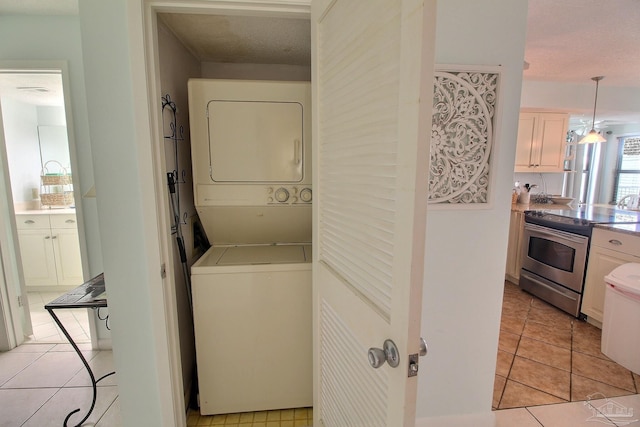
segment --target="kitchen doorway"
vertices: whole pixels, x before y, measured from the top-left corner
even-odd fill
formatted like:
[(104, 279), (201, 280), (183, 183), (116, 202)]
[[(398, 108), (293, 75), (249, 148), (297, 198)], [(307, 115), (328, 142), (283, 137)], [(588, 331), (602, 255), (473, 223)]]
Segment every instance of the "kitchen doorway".
[[(68, 130), (69, 113), (65, 106), (64, 67), (41, 67), (0, 67), (1, 154), (5, 172), (1, 189), (3, 196), (3, 214), (2, 255), (6, 278), (1, 294), (3, 310), (11, 315), (5, 316), (3, 332), (14, 336), (7, 340), (10, 349), (24, 342), (62, 343), (67, 341), (44, 308), (45, 304), (84, 282), (84, 270), (75, 201), (79, 195), (74, 194), (73, 159)], [(70, 310), (63, 321), (76, 342), (91, 342), (90, 320), (86, 310)]]

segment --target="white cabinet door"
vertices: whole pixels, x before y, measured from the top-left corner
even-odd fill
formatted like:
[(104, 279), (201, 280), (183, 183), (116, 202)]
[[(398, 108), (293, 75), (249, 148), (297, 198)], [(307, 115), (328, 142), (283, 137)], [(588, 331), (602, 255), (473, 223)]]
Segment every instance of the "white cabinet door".
[[(316, 359), (314, 365), (314, 426), (406, 427), (415, 425), (417, 377), (408, 375), (410, 354), (418, 355), (426, 213), (428, 159), (433, 91), (433, 50), (436, 1), (402, 0), (313, 0), (312, 21), (314, 187), (318, 196), (314, 198), (314, 335)], [(382, 348), (386, 339), (392, 339), (398, 347), (399, 366), (394, 369), (387, 363), (377, 369), (369, 366), (368, 348)]]
[(76, 229), (52, 229), (52, 237), (51, 239), (53, 244), (56, 262), (57, 281), (59, 286), (78, 286), (83, 283), (83, 278), (80, 249), (78, 237), (78, 233)]
[(568, 117), (566, 114), (548, 113), (544, 113), (540, 115), (540, 123), (538, 133), (538, 143), (539, 145), (537, 157), (538, 160), (537, 165), (536, 172), (562, 172), (564, 163), (565, 153), (565, 144), (568, 126)]
[(536, 131), (539, 117), (538, 114), (532, 113), (520, 113), (519, 119), (515, 164), (516, 172), (529, 171), (535, 163), (535, 160), (532, 156), (536, 154), (534, 143), (537, 133)]
[(19, 230), (18, 235), (24, 275), (26, 286), (57, 286), (56, 265), (53, 243), (52, 245), (51, 233), (49, 229), (44, 230), (40, 229), (32, 229), (28, 230)]
[(519, 281), (522, 253), (521, 247), (522, 243), (522, 235), (524, 215), (523, 212), (513, 211), (511, 215), (509, 231), (509, 236), (507, 257), (506, 270), (506, 279), (518, 285)]
[(515, 172), (564, 172), (565, 144), (568, 125), (568, 114), (562, 113), (548, 113), (526, 112), (520, 114), (517, 142), (515, 165)]
[(629, 234), (595, 228), (593, 234), (590, 249), (582, 303), (581, 312), (587, 315), (590, 322), (600, 326), (604, 317), (604, 304), (606, 284), (604, 278), (614, 269), (623, 264), (633, 262), (640, 263), (640, 238)]
[(80, 285), (83, 281), (82, 266), (76, 218), (74, 214), (35, 214), (31, 215), (20, 215), (16, 217), (24, 277), (26, 286), (62, 286), (69, 288)]

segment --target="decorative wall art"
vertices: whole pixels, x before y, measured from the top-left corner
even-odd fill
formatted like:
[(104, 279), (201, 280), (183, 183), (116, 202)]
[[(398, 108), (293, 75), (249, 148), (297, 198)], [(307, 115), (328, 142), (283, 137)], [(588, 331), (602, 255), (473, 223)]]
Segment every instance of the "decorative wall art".
[(499, 74), (495, 68), (487, 71), (456, 70), (450, 71), (436, 70), (434, 77), (434, 93), (430, 155), (428, 203), (443, 206), (471, 206), (480, 207), (489, 203), (491, 186), (491, 163), (494, 145), (496, 122), (496, 108), (498, 96)]

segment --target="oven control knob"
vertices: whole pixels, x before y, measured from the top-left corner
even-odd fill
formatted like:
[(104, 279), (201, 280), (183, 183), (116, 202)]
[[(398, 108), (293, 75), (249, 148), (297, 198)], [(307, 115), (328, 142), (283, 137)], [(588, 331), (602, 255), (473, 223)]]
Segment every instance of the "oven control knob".
[(310, 188), (305, 188), (300, 191), (300, 197), (301, 201), (306, 202), (311, 202), (312, 198), (312, 192)]
[(289, 198), (289, 192), (286, 188), (282, 187), (276, 190), (274, 195), (276, 200), (281, 203), (286, 202)]

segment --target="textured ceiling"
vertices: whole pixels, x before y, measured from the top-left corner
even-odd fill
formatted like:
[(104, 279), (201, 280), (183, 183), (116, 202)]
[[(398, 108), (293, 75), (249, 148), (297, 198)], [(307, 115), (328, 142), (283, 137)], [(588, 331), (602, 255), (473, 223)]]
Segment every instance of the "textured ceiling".
[(310, 65), (310, 20), (290, 19), (272, 17), (232, 16), (189, 14), (159, 14), (160, 18), (196, 58), (203, 62), (271, 64)]
[(533, 80), (580, 83), (591, 83), (591, 76), (605, 76), (602, 85), (629, 87), (640, 87), (640, 0), (529, 0), (529, 10), (525, 54), (525, 60), (530, 64), (529, 69), (524, 71), (524, 78)]

